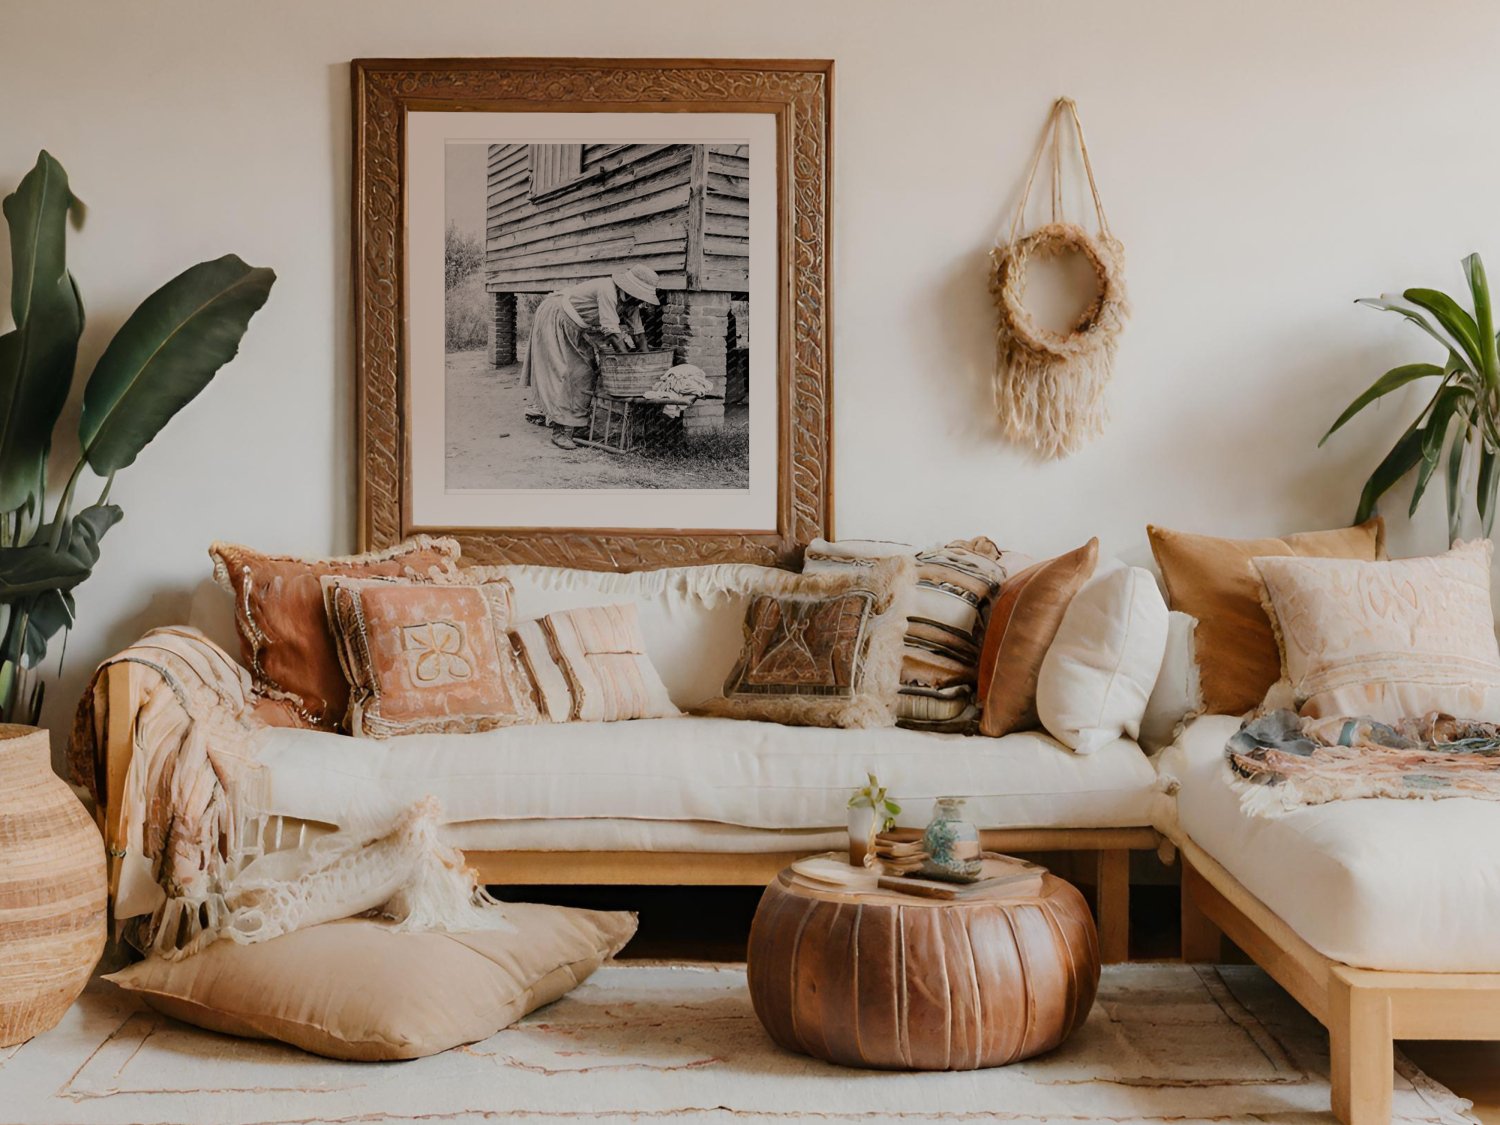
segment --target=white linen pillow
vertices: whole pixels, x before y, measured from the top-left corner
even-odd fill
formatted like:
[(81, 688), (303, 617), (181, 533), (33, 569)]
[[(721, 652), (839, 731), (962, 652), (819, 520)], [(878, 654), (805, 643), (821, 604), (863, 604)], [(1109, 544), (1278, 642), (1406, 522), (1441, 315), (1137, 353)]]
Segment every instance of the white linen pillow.
[(1037, 712), (1044, 727), (1053, 737), (1078, 753), (1091, 753), (1123, 736), (1137, 739), (1150, 694), (1162, 665), (1168, 637), (1168, 611), (1152, 575), (1140, 568), (1118, 565), (1095, 575), (1081, 588), (1068, 607), (1040, 668), (1037, 690)]
[(1282, 653), (1282, 679), (1266, 696), (1269, 706), (1286, 701), (1310, 718), (1367, 716), (1386, 724), (1439, 711), (1463, 719), (1500, 721), (1500, 650), (1496, 641), (1490, 589), (1492, 546), (1488, 540), (1459, 544), (1441, 556), (1372, 562), (1296, 557), (1263, 557), (1252, 560), (1264, 585), (1264, 604)]
[(1167, 641), (1163, 661), (1140, 724), (1139, 744), (1150, 754), (1173, 744), (1184, 721), (1203, 713), (1204, 704), (1196, 655), (1195, 634), (1198, 622), (1194, 615), (1172, 610), (1169, 615)]

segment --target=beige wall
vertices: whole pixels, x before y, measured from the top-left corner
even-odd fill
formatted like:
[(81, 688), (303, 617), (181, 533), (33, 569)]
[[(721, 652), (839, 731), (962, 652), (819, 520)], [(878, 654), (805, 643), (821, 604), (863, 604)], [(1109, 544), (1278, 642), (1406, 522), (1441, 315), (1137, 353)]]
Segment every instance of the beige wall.
[[(356, 56), (515, 55), (799, 56), (836, 58), (835, 350), (838, 525), (841, 534), (926, 540), (981, 532), (1031, 552), (1057, 551), (1098, 533), (1108, 551), (1140, 553), (1146, 520), (1236, 534), (1313, 527), (1349, 517), (1361, 482), (1411, 404), (1398, 404), (1318, 452), (1315, 440), (1342, 403), (1385, 367), (1429, 354), (1398, 322), (1352, 305), (1353, 298), (1411, 284), (1460, 285), (1459, 256), (1489, 250), (1498, 271), (1500, 6), (1481, 2), (1259, 0), (1255, 3), (822, 0), (546, 0), (427, 3), (399, 0), (0, 1), (0, 190), (8, 191), (44, 145), (63, 161), (91, 212), (70, 253), (90, 309), (88, 359), (146, 291), (187, 264), (231, 250), (281, 275), (239, 358), (115, 486), (127, 520), (109, 535), (100, 572), (79, 593), (80, 622), (47, 718), (61, 731), (87, 667), (152, 624), (182, 618), (215, 536), (312, 554), (347, 549), (353, 537), (348, 251), (348, 60)], [(1122, 343), (1106, 436), (1067, 462), (1038, 468), (1000, 442), (988, 415), (992, 323), (985, 290), (986, 245), (1007, 210), (1050, 99), (1063, 92), (1079, 99), (1114, 226), (1126, 244), (1135, 317)], [(1394, 537), (1397, 550), (1441, 547), (1438, 520)]]

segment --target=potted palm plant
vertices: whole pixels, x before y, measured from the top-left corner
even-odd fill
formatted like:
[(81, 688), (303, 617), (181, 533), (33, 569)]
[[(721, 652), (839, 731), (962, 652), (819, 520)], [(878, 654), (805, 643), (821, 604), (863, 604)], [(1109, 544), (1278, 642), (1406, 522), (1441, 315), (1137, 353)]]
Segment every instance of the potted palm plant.
[(1484, 268), (1478, 252), (1462, 259), (1472, 311), (1441, 291), (1417, 287), (1356, 302), (1403, 316), (1441, 346), (1446, 356), (1442, 363), (1410, 363), (1390, 369), (1348, 405), (1321, 440), (1320, 445), (1366, 407), (1401, 388), (1424, 379), (1438, 380), (1432, 394), (1373, 472), (1363, 488), (1354, 522), (1362, 522), (1375, 513), (1379, 499), (1411, 471), (1417, 473), (1408, 512), (1414, 514), (1439, 466), (1443, 466), (1450, 542), (1458, 538), (1466, 511), (1476, 510), (1485, 536), (1491, 533), (1496, 513), (1496, 496), (1500, 483), (1500, 365), (1492, 306)]
[[(62, 166), (45, 151), (2, 206), (11, 237), (13, 330), (0, 335), (0, 694), (0, 931), (4, 935), (8, 916), (37, 939), (0, 952), (0, 1046), (18, 1043), (55, 1024), (82, 988), (104, 944), (106, 917), (105, 857), (99, 831), (71, 791), (51, 770), (49, 737), (35, 725), (43, 701), (42, 683), (26, 683), (54, 637), (74, 621), (73, 591), (99, 562), (101, 539), (123, 514), (108, 498), (112, 481), (236, 353), (250, 319), (268, 298), (275, 274), (230, 255), (190, 267), (146, 298), (112, 337), (84, 385), (75, 462), (49, 510), (48, 466), (56, 427), (73, 385), (84, 311), (79, 289), (66, 266), (66, 221), (78, 208)], [(104, 481), (96, 501), (75, 506), (85, 468)]]
[[(89, 576), (100, 557), (100, 540), (124, 515), (108, 498), (115, 473), (129, 466), (175, 414), (194, 398), (235, 354), (251, 317), (266, 301), (276, 275), (268, 268), (253, 268), (232, 254), (194, 265), (148, 296), (121, 326), (97, 360), (84, 386), (75, 461), (49, 512), (48, 465), (57, 425), (74, 383), (78, 346), (85, 319), (81, 294), (65, 263), (68, 215), (81, 213), (62, 166), (46, 151), (2, 204), (11, 242), (13, 330), (0, 336), (0, 722), (35, 724), (43, 701), (43, 683), (34, 673), (54, 637), (74, 622), (73, 590)], [(78, 506), (77, 494), (86, 468), (105, 482), (96, 501)]]

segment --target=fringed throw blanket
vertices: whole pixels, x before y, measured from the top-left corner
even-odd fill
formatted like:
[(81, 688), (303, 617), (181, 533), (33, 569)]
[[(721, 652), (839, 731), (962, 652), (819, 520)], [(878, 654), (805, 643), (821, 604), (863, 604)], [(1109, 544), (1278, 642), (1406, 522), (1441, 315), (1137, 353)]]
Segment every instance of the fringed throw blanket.
[[(99, 667), (78, 708), (68, 754), (71, 780), (88, 790), (102, 807), (112, 796), (119, 808), (105, 842), (117, 871), (112, 910), (124, 937), (140, 950), (175, 959), (194, 952), (223, 936), (244, 944), (261, 941), (308, 926), (373, 910), (396, 919), (404, 929), (476, 930), (507, 927), (498, 904), (484, 892), (458, 852), (437, 839), (441, 811), (435, 799), (419, 802), (391, 823), (336, 826), (341, 830), (281, 851), (278, 826), (264, 815), (263, 771), (254, 758), (254, 733), (262, 728), (247, 672), (196, 629), (159, 628)], [(132, 708), (130, 760), (109, 762), (104, 752), (110, 720), (106, 668), (125, 662), (148, 669)]]
[(1500, 801), (1500, 725), (1464, 720), (1436, 713), (1387, 725), (1368, 718), (1303, 718), (1289, 710), (1276, 710), (1247, 721), (1226, 745), (1226, 758), (1246, 812), (1272, 817), (1300, 807), (1361, 798), (1436, 798), (1463, 797)]

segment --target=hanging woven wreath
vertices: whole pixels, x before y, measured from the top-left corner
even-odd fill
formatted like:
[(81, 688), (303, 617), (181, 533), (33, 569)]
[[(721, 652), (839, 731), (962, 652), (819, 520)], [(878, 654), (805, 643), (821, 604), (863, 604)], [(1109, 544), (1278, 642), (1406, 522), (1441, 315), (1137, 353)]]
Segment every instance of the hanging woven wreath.
[[(995, 397), (1000, 420), (1008, 437), (1050, 460), (1069, 455), (1101, 432), (1107, 416), (1105, 390), (1111, 376), (1117, 341), (1129, 313), (1123, 274), (1123, 248), (1109, 230), (1073, 102), (1062, 98), (1055, 105), (1006, 241), (998, 241), (992, 252), (991, 289), (998, 315)], [(1071, 253), (1082, 255), (1096, 278), (1093, 298), (1067, 332), (1056, 332), (1039, 324), (1024, 303), (1028, 270), (1033, 263)], [(1061, 193), (1058, 131), (1063, 113), (1071, 114), (1096, 208), (1099, 230), (1095, 236), (1076, 224), (1060, 221)], [(1050, 138), (1053, 155), (1053, 221), (1022, 237), (1017, 237), (1040, 160)]]

